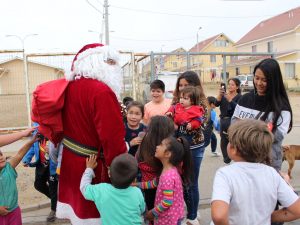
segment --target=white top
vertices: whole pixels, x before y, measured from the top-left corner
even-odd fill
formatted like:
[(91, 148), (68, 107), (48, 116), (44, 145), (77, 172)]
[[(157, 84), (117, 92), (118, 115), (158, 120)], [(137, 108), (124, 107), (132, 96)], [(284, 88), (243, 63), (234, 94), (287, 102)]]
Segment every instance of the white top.
[[(241, 224), (246, 225), (270, 225), (271, 215), (275, 208), (277, 200), (281, 203), (283, 207), (288, 207), (295, 203), (299, 198), (277, 172), (275, 169), (266, 165), (258, 163), (240, 162), (234, 162), (233, 164), (219, 169), (216, 173), (213, 186), (213, 192), (211, 202), (215, 200), (221, 200), (229, 204), (229, 224), (234, 225), (234, 224), (239, 225)], [(211, 222), (211, 225), (215, 224)]]

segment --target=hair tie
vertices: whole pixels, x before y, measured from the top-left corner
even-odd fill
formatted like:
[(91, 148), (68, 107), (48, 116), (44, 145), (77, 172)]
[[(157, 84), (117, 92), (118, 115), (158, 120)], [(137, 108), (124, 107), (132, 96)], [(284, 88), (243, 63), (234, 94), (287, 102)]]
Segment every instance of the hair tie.
[(182, 142), (182, 140), (178, 138), (177, 140), (180, 142)]

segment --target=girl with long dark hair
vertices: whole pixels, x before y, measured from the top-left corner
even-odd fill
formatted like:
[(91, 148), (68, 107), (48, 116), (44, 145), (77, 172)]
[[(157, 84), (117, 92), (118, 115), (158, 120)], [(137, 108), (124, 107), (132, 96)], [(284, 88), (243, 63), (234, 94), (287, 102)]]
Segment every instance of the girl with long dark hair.
[(227, 86), (228, 92), (227, 92), (222, 88), (220, 88), (219, 93), (214, 103), (215, 106), (218, 107), (220, 106), (220, 132), (221, 140), (220, 144), (223, 157), (224, 165), (230, 164), (231, 160), (228, 156), (227, 151), (227, 146), (229, 142), (227, 132), (230, 125), (232, 115), (233, 115), (236, 106), (240, 98), (242, 97), (240, 87), (240, 80), (236, 78), (232, 78), (228, 80), (228, 84)]
[(193, 136), (190, 146), (193, 165), (193, 172), (191, 176), (191, 182), (188, 189), (184, 193), (184, 197), (187, 207), (187, 212), (188, 212), (185, 223), (193, 225), (197, 225), (199, 224), (198, 220), (200, 219), (197, 215), (200, 196), (199, 194), (198, 181), (200, 170), (201, 163), (202, 161), (205, 148), (204, 147), (204, 137), (203, 130), (205, 129), (208, 119), (209, 115), (208, 111), (209, 105), (204, 93), (200, 80), (198, 76), (195, 72), (191, 71), (187, 71), (182, 74), (179, 77), (176, 84), (176, 88), (174, 92), (174, 96), (172, 106), (178, 103), (180, 99), (180, 93), (182, 89), (188, 86), (192, 86), (200, 88), (199, 96), (200, 100), (199, 106), (203, 108), (204, 112), (202, 116), (202, 125), (198, 129), (192, 130), (188, 130), (186, 125), (180, 126), (175, 125), (175, 130), (181, 133)]
[(278, 63), (276, 60), (268, 58), (263, 60), (255, 66), (253, 74), (254, 76), (254, 89), (253, 89), (242, 97), (235, 110), (232, 120), (234, 122), (236, 118), (253, 118), (262, 120), (268, 123), (273, 123), (273, 129), (274, 141), (271, 150), (271, 166), (275, 168), (277, 171), (281, 170), (282, 158), (283, 153), (281, 147), (282, 142), (286, 134), (290, 132), (292, 128), (292, 110), (283, 82), (281, 71)]

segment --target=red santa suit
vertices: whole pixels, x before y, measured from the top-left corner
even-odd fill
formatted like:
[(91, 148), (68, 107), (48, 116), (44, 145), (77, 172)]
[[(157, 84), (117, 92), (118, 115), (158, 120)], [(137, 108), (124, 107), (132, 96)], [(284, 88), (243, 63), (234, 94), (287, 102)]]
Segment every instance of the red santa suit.
[(193, 105), (189, 108), (187, 109), (183, 107), (182, 106), (180, 103), (177, 103), (177, 104), (171, 107), (167, 112), (171, 112), (174, 113), (174, 123), (178, 125), (186, 125), (189, 123), (191, 124), (192, 128), (192, 130), (196, 129), (200, 127), (202, 123), (202, 116), (204, 112), (203, 108), (199, 106), (195, 105)]
[[(97, 154), (97, 161), (98, 165), (94, 171), (96, 176), (93, 180), (92, 184), (106, 182), (110, 182), (108, 175), (108, 168), (115, 157), (128, 151), (124, 140), (125, 134), (125, 129), (117, 97), (120, 93), (122, 85), (122, 78), (118, 63), (118, 53), (105, 46), (98, 44), (88, 45), (81, 49), (74, 59), (71, 72), (66, 74), (66, 78), (69, 82), (64, 91), (60, 91), (59, 102), (64, 101), (61, 113), (57, 117), (57, 122), (50, 126), (42, 115), (43, 103), (42, 99), (36, 93), (33, 109), (33, 113), (41, 125), (40, 129), (44, 129), (46, 136), (56, 144), (64, 134), (64, 146), (61, 164), (60, 173), (58, 201), (56, 214), (58, 218), (65, 218), (70, 219), (72, 224), (101, 224), (100, 216), (94, 202), (86, 200), (81, 193), (80, 188), (80, 182), (83, 174), (86, 168), (86, 157), (91, 154)], [(112, 59), (116, 60), (117, 64), (112, 66), (104, 62)], [(64, 132), (59, 131), (61, 122)], [(62, 116), (62, 121), (58, 118)], [(59, 83), (64, 81), (55, 81)]]

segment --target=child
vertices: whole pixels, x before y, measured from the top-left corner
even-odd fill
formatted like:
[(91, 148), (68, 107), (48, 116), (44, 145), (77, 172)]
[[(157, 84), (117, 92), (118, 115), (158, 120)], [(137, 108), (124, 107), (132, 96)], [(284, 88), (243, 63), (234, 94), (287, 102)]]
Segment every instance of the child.
[[(174, 125), (173, 121), (169, 118), (165, 116), (156, 116), (150, 118), (148, 131), (142, 140), (137, 155), (138, 166), (142, 174), (142, 182), (152, 181), (157, 175), (162, 165), (160, 160), (155, 157), (156, 146), (162, 143), (164, 139), (171, 137), (174, 131)], [(156, 188), (154, 189), (149, 189), (144, 191), (145, 195), (145, 201), (148, 209), (154, 208), (154, 201), (156, 193)]]
[(217, 143), (217, 138), (213, 131), (213, 127), (215, 127), (215, 129), (219, 134), (220, 132), (220, 126), (219, 121), (216, 115), (216, 112), (212, 109), (214, 109), (217, 107), (214, 105), (215, 97), (211, 96), (210, 95), (207, 99), (209, 103), (211, 109), (210, 113), (211, 113), (210, 119), (207, 124), (206, 129), (203, 131), (204, 135), (205, 144), (204, 147), (207, 147), (210, 143), (211, 145), (211, 155), (218, 156), (220, 156), (220, 153), (216, 151)]
[(142, 139), (142, 137), (139, 137), (139, 133), (142, 132), (146, 133), (147, 126), (141, 123), (140, 122), (144, 115), (144, 105), (141, 103), (137, 101), (132, 101), (134, 102), (129, 103), (127, 107), (127, 122), (124, 123), (126, 128), (126, 131), (125, 140), (128, 144), (129, 145), (129, 149), (128, 153), (134, 156), (135, 156)]
[(39, 140), (38, 136), (39, 132), (36, 132), (32, 139), (25, 144), (19, 151), (15, 157), (8, 162), (0, 150), (0, 183), (1, 189), (0, 196), (1, 194), (0, 201), (0, 224), (22, 225), (21, 211), (18, 205), (18, 192), (16, 182), (16, 178), (19, 176), (15, 170), (16, 167), (21, 161), (24, 156), (28, 151), (32, 145), (34, 143)]
[(157, 192), (155, 198), (155, 204), (154, 208), (148, 211), (145, 218), (150, 221), (155, 220), (154, 224), (170, 224), (174, 225), (181, 224), (181, 220), (184, 215), (184, 205), (182, 183), (179, 173), (181, 164), (183, 163), (182, 169), (184, 178), (187, 183), (189, 183), (192, 167), (191, 150), (190, 152), (189, 143), (183, 138), (176, 139), (174, 138), (168, 138), (163, 140), (161, 144), (156, 147), (155, 157), (161, 161), (162, 165), (160, 171), (155, 179), (149, 182), (135, 183), (134, 186), (138, 186), (142, 189), (146, 189), (157, 188)]
[(145, 208), (144, 198), (141, 192), (138, 188), (129, 186), (131, 183), (135, 181), (138, 169), (137, 163), (135, 158), (129, 154), (122, 154), (115, 158), (111, 164), (110, 169), (110, 175), (112, 184), (104, 183), (93, 185), (91, 186), (92, 180), (95, 176), (93, 171), (97, 166), (96, 155), (92, 155), (86, 159), (86, 165), (87, 167), (82, 177), (80, 185), (80, 189), (85, 199), (94, 201), (98, 210), (101, 215), (101, 220), (102, 224), (117, 224), (121, 225), (136, 224), (142, 224), (141, 214), (142, 214)]
[(164, 98), (163, 96), (165, 92), (165, 84), (160, 80), (154, 80), (150, 85), (150, 89), (152, 101), (146, 104), (145, 107), (145, 114), (143, 119), (143, 123), (148, 126), (148, 120), (152, 117), (158, 115), (164, 115), (171, 105), (172, 100)]
[[(169, 109), (166, 114), (168, 116), (174, 118), (174, 123), (180, 126), (181, 125), (186, 125), (187, 129), (189, 130), (193, 130), (197, 129), (201, 126), (202, 122), (202, 116), (204, 112), (203, 108), (199, 106), (200, 96), (200, 89), (197, 87), (191, 86), (190, 86), (183, 88), (180, 94), (180, 103), (178, 103)], [(187, 139), (190, 144), (194, 135), (184, 134), (176, 131), (174, 135), (176, 138), (180, 136), (181, 136)]]
[(123, 99), (123, 103), (126, 107), (130, 102), (134, 101), (133, 98), (129, 97), (124, 97)]
[[(227, 149), (228, 155), (235, 163), (218, 170), (215, 176), (211, 204), (211, 213), (214, 224), (228, 224), (259, 225), (270, 224), (270, 222), (284, 222), (294, 220), (300, 217), (300, 202), (299, 198), (277, 172), (274, 168), (270, 167), (270, 156), (271, 146), (273, 142), (273, 134), (267, 127), (266, 123), (258, 120), (245, 119), (237, 121), (229, 127), (228, 133), (229, 139), (229, 143)], [(273, 213), (278, 199), (284, 208)]]
[[(49, 140), (42, 134), (40, 134), (40, 140), (32, 145), (30, 149), (23, 159), (23, 166), (28, 167), (36, 167), (35, 176), (35, 180), (34, 185), (35, 189), (45, 195), (51, 199), (51, 210), (46, 220), (49, 222), (56, 221), (57, 192), (58, 183), (56, 170), (57, 168), (57, 163), (53, 162), (49, 155)], [(35, 155), (35, 162), (31, 162), (33, 157)], [(38, 125), (37, 123), (34, 123), (34, 127)]]

